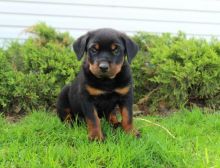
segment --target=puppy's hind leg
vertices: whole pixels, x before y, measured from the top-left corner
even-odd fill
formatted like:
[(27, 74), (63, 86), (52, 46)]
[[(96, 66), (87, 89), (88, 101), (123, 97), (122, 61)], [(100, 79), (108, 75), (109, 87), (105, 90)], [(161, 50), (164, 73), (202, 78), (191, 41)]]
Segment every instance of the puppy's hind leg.
[(68, 85), (64, 87), (61, 92), (58, 98), (56, 106), (57, 110), (57, 113), (59, 117), (62, 122), (66, 122), (71, 124), (73, 119), (73, 117), (71, 111), (70, 105), (69, 103), (68, 94), (70, 86)]
[(118, 121), (117, 114), (116, 116), (117, 110), (115, 109), (109, 114), (108, 119), (108, 120), (113, 126), (113, 128), (118, 128), (121, 124), (122, 123)]

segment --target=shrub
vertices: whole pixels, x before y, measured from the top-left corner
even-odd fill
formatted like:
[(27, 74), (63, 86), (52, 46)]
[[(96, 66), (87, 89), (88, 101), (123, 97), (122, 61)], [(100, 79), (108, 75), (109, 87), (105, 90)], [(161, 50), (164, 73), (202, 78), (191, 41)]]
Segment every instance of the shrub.
[(4, 75), (4, 83), (1, 82), (0, 87), (4, 92), (0, 93), (5, 95), (0, 97), (1, 107), (1, 111), (6, 112), (24, 112), (32, 110), (30, 109), (49, 108), (53, 108), (58, 94), (63, 85), (70, 82), (75, 76), (79, 69), (80, 63), (76, 61), (76, 57), (71, 49), (71, 46), (74, 40), (66, 33), (61, 33), (57, 32), (52, 28), (47, 26), (43, 23), (40, 23), (26, 30), (35, 34), (21, 44), (17, 42), (12, 42), (9, 48), (0, 55), (5, 59), (1, 59), (1, 65), (8, 65), (8, 68), (3, 69), (1, 74)]
[[(139, 45), (140, 51), (131, 66), (133, 72), (135, 96), (135, 101), (140, 108), (148, 113), (152, 113), (156, 111), (164, 112), (183, 107), (196, 105), (203, 107), (209, 107), (213, 109), (220, 109), (220, 43), (216, 38), (208, 42), (202, 39), (187, 39), (183, 33), (180, 33), (176, 36), (172, 36), (168, 33), (160, 35), (151, 34), (142, 32), (135, 35), (133, 38)], [(40, 108), (53, 109), (58, 94), (64, 85), (74, 79), (79, 69), (81, 63), (77, 61), (76, 57), (72, 49), (73, 40), (68, 33), (60, 33), (43, 23), (39, 23), (27, 29), (31, 36), (23, 43), (19, 43), (14, 40), (6, 50), (0, 49), (0, 84), (0, 111), (5, 113), (8, 112), (26, 112), (31, 110)]]
[(0, 82), (0, 110), (7, 109), (10, 102), (11, 92), (12, 89), (10, 85), (10, 80), (13, 79), (14, 76), (12, 67), (7, 58), (4, 51), (2, 50), (0, 50)]
[[(187, 39), (183, 33), (180, 33), (176, 36), (172, 36), (168, 34), (164, 34), (160, 36), (152, 35), (143, 33), (139, 33), (134, 38), (141, 47), (142, 52), (137, 60), (137, 64), (141, 63), (139, 71), (139, 77), (135, 72), (134, 77), (136, 81), (140, 81), (140, 77), (143, 80), (134, 86), (147, 92), (140, 92), (139, 96), (144, 98), (138, 103), (145, 108), (150, 108), (151, 112), (159, 110), (163, 111), (183, 107), (187, 105), (194, 105), (205, 106), (217, 109), (220, 109), (220, 103), (219, 99), (220, 93), (220, 67), (219, 42), (212, 40), (209, 44), (206, 40), (200, 39)], [(132, 65), (136, 73), (137, 66)]]

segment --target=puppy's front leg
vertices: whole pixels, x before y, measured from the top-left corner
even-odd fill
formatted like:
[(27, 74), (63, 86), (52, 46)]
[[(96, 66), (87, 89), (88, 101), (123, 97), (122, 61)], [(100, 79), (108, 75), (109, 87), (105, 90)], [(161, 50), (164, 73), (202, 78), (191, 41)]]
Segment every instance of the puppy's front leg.
[(101, 125), (100, 120), (98, 116), (97, 112), (93, 104), (85, 101), (82, 103), (82, 107), (85, 118), (87, 124), (88, 132), (88, 136), (89, 140), (97, 140), (101, 141), (105, 139), (104, 138), (101, 128)]
[(132, 100), (131, 102), (128, 98), (128, 100), (125, 100), (124, 102), (119, 105), (120, 111), (122, 118), (121, 124), (123, 129), (125, 132), (133, 135), (137, 137), (140, 137), (140, 135), (139, 131), (134, 128), (133, 125), (133, 119), (132, 104)]

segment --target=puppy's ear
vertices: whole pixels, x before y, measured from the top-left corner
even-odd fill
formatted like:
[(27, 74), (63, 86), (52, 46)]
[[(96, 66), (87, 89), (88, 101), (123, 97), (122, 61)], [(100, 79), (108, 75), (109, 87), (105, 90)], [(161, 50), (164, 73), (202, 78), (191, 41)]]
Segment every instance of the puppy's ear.
[(134, 58), (137, 53), (139, 49), (136, 43), (131, 40), (127, 35), (123, 34), (121, 35), (123, 36), (121, 36), (125, 46), (125, 50), (127, 57), (129, 65), (130, 64), (132, 59)]
[(88, 33), (80, 37), (74, 42), (73, 47), (74, 50), (77, 56), (78, 60), (81, 60), (82, 56), (83, 58), (84, 53), (86, 50), (87, 43), (88, 41), (89, 35)]

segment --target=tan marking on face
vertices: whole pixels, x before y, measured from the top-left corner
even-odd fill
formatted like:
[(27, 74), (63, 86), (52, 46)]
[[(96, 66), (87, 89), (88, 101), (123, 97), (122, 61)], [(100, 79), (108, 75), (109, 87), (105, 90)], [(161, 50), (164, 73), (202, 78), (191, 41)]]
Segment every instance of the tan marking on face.
[(86, 85), (86, 89), (90, 95), (95, 96), (102, 95), (100, 94), (105, 94), (106, 92), (102, 90), (95, 88), (89, 85)]
[(100, 46), (97, 42), (94, 46), (96, 50), (99, 50), (100, 48)]
[(129, 92), (130, 88), (130, 86), (126, 86), (126, 87), (121, 88), (117, 88), (116, 87), (115, 92), (121, 95), (125, 95)]
[(90, 72), (93, 72), (91, 73), (97, 77), (99, 77), (100, 71), (98, 64), (94, 63), (94, 64), (89, 63), (89, 68)]
[(86, 119), (88, 131), (88, 136), (90, 140), (103, 140), (104, 138), (103, 134), (101, 130), (100, 118), (99, 120), (99, 118), (96, 110), (94, 110), (95, 121), (94, 119), (94, 121), (87, 118)]
[[(114, 63), (109, 64), (109, 68), (108, 72), (105, 73), (105, 77), (106, 76), (111, 79), (115, 78), (116, 75), (120, 72), (124, 62), (124, 56), (123, 59), (121, 63), (117, 64), (112, 64)], [(98, 63), (93, 63), (93, 64), (89, 62), (91, 61), (87, 60), (89, 65), (89, 68), (90, 72), (98, 78), (102, 78), (101, 77), (103, 74), (100, 69)]]
[(117, 45), (113, 43), (111, 46), (111, 50), (115, 50), (117, 47)]
[[(107, 76), (111, 79), (115, 78), (115, 77), (121, 70), (123, 64), (110, 64), (109, 69), (109, 71), (105, 73), (105, 76)], [(98, 78), (100, 78), (101, 75), (103, 75), (102, 72), (101, 72), (99, 67), (98, 64), (94, 63), (94, 64), (89, 63), (89, 68), (90, 72)]]
[(123, 59), (121, 63), (117, 64), (110, 64), (109, 73), (109, 75), (111, 79), (115, 78), (116, 75), (120, 72), (124, 62), (124, 56)]

